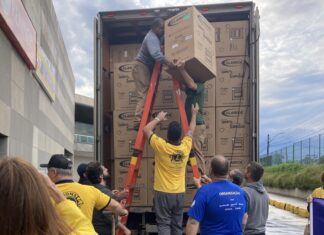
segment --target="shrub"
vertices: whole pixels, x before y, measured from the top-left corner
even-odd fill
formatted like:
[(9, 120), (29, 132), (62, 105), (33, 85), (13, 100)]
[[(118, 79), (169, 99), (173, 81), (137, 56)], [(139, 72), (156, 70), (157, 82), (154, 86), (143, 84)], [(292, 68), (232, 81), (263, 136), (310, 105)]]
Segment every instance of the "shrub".
[(264, 185), (271, 187), (286, 189), (293, 189), (297, 188), (303, 190), (312, 190), (320, 186), (321, 186), (320, 177), (321, 174), (324, 170), (324, 164), (316, 165), (305, 165), (294, 163), (286, 163), (278, 165), (269, 167), (265, 167), (265, 172), (263, 178)]

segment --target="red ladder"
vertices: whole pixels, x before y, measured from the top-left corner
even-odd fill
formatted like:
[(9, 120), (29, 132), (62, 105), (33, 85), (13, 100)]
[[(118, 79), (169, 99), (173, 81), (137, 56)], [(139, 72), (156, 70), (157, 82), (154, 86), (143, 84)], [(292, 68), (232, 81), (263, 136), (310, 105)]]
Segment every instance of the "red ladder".
[[(128, 209), (132, 202), (133, 195), (137, 177), (138, 175), (143, 152), (145, 141), (146, 140), (143, 132), (143, 128), (149, 123), (149, 119), (151, 110), (155, 96), (155, 93), (157, 89), (159, 74), (160, 76), (161, 67), (160, 63), (155, 63), (149, 87), (145, 101), (143, 114), (140, 123), (138, 132), (136, 138), (133, 155), (132, 155), (129, 168), (127, 177), (124, 184), (124, 190), (127, 190), (129, 193), (128, 198), (120, 201), (124, 208)], [(173, 88), (176, 96), (176, 100), (180, 115), (180, 118), (184, 134), (187, 133), (189, 129), (187, 118), (184, 106), (184, 101), (182, 96), (179, 82), (175, 79), (173, 79)], [(190, 162), (193, 170), (193, 174), (195, 178), (199, 178), (200, 176), (198, 169), (197, 162), (195, 156), (191, 154), (190, 158)], [(121, 218), (121, 224), (126, 224), (129, 217), (125, 216)], [(123, 235), (124, 233), (121, 229), (117, 229), (116, 235)]]

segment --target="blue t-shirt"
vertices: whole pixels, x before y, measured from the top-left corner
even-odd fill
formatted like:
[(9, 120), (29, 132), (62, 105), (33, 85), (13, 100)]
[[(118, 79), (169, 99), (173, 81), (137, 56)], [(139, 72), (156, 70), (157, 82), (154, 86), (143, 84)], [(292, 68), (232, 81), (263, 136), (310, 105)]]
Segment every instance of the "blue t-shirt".
[(227, 180), (223, 180), (205, 185), (197, 191), (194, 200), (188, 213), (188, 216), (200, 222), (200, 235), (215, 235), (220, 234), (225, 235), (241, 235), (243, 234), (241, 226), (244, 214), (247, 210), (246, 194), (240, 187)]

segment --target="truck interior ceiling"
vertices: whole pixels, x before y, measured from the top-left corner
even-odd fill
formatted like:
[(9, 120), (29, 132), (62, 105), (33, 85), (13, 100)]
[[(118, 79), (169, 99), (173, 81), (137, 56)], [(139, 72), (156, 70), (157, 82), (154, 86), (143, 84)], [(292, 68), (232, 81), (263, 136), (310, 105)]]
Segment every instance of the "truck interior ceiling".
[[(164, 19), (167, 19), (178, 13), (182, 10), (186, 9), (186, 7), (181, 7), (179, 11), (169, 12), (166, 8), (165, 11), (161, 10), (158, 15), (155, 11), (157, 9), (148, 9), (144, 12), (145, 11), (131, 11), (128, 13), (123, 11), (122, 13), (118, 12), (106, 12), (100, 13), (102, 18), (103, 28), (103, 36), (107, 42), (108, 41), (110, 45), (115, 45), (137, 43), (141, 43), (147, 32), (149, 31), (152, 20), (157, 17), (160, 17)], [(211, 22), (237, 21), (242, 20), (249, 20), (250, 11), (239, 11), (233, 14), (233, 12), (225, 13), (216, 13), (212, 10), (209, 11), (207, 8), (200, 8), (205, 17)]]

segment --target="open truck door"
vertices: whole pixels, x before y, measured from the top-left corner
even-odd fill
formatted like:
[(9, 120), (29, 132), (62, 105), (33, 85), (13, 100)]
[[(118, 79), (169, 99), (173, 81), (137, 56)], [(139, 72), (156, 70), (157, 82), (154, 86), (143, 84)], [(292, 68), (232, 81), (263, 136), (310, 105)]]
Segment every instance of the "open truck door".
[(100, 17), (94, 17), (94, 43), (93, 47), (94, 55), (94, 93), (95, 97), (94, 102), (94, 133), (95, 141), (94, 148), (95, 160), (101, 162), (102, 162), (102, 143), (101, 138), (103, 125), (102, 124), (103, 115), (102, 114), (102, 84), (101, 86), (102, 80), (102, 42)]

